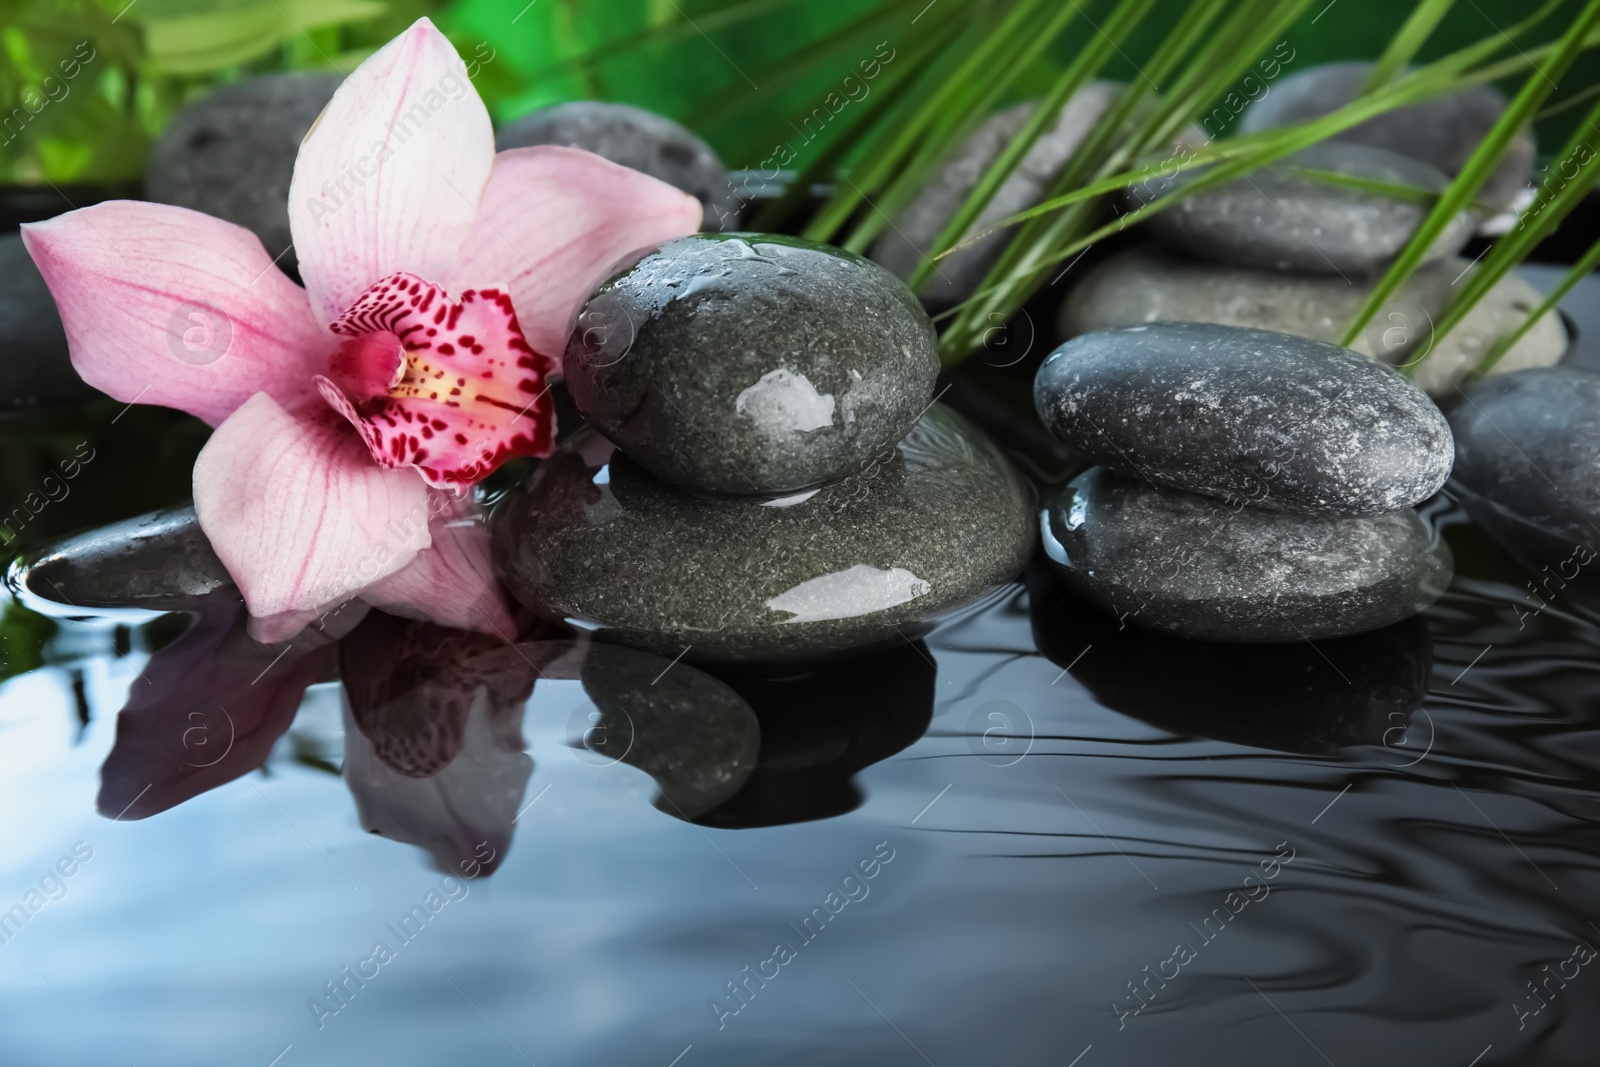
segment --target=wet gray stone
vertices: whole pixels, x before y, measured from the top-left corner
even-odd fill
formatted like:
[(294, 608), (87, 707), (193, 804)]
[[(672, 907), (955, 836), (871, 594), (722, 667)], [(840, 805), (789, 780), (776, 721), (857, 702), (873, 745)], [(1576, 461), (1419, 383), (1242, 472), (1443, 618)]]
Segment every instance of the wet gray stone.
[(100, 394), (83, 382), (71, 365), (64, 331), (52, 296), (18, 235), (0, 236), (0, 409), (36, 407), (92, 398)]
[(1600, 544), (1600, 481), (1594, 474), (1600, 467), (1600, 375), (1567, 366), (1517, 372), (1484, 381), (1466, 390), (1467, 399), (1452, 410), (1451, 422), (1456, 442), (1455, 479), (1485, 499), (1554, 534), (1585, 544)]
[(544, 107), (509, 123), (496, 133), (497, 151), (547, 144), (580, 148), (673, 185), (701, 200), (705, 213), (703, 231), (736, 230), (742, 203), (726, 168), (711, 146), (683, 125), (649, 111), (628, 105), (595, 101), (574, 101)]
[(659, 481), (594, 434), (580, 434), (541, 466), (528, 486), (500, 504), (492, 520), (497, 571), (515, 596), (534, 611), (603, 627), (613, 640), (692, 660), (796, 660), (916, 637), (928, 623), (1012, 579), (1027, 561), (1034, 540), (1034, 515), (1030, 491), (995, 447), (959, 416), (935, 404), (902, 441), (859, 472), (813, 491), (780, 498), (695, 496)]
[[(239, 224), (255, 232), (270, 256), (276, 257), (291, 246), (287, 204), (294, 163), (301, 142), (343, 79), (339, 74), (286, 73), (255, 77), (219, 89), (178, 111), (156, 141), (147, 167), (145, 192), (149, 200), (190, 208)], [(296, 259), (292, 250), (277, 262), (286, 269), (293, 269)]]
[(1070, 587), (1125, 622), (1161, 632), (1210, 641), (1265, 643), (1323, 639), (1375, 630), (1415, 614), (1440, 597), (1454, 572), (1450, 551), (1411, 508), (1375, 516), (1318, 518), (1281, 514), (1166, 489), (1095, 468), (1076, 478), (1048, 508), (1043, 522), (1045, 549)]
[[(1118, 327), (1162, 321), (1202, 322), (1270, 330), (1335, 343), (1378, 279), (1353, 279), (1354, 284), (1335, 275), (1296, 274), (1211, 264), (1154, 244), (1126, 250), (1091, 269), (1074, 287), (1064, 305), (1059, 326), (1065, 338)], [(1455, 388), (1479, 362), (1496, 339), (1515, 328), (1543, 298), (1535, 289), (1515, 274), (1500, 280), (1451, 333), (1438, 338), (1431, 327), (1447, 306), (1456, 282), (1474, 273), (1466, 261), (1455, 257), (1420, 268), (1377, 314), (1350, 347), (1366, 355), (1380, 354), (1386, 363), (1401, 364), (1428, 353), (1412, 373), (1412, 381), (1433, 397), (1456, 399)], [(1567, 333), (1558, 315), (1550, 311), (1494, 365), (1493, 374), (1557, 363), (1567, 348)]]
[[(874, 245), (870, 256), (903, 279), (910, 278), (928, 255), (939, 250), (932, 247), (988, 168), (1039, 107), (1037, 101), (1025, 101), (991, 117), (979, 126), (900, 214)], [(1096, 81), (1079, 90), (1061, 109), (1059, 121), (1038, 139), (967, 232), (967, 236), (987, 228), (1007, 216), (1031, 208), (1121, 90), (1117, 83)], [(937, 270), (921, 293), (930, 305), (941, 306), (956, 303), (970, 296), (1003, 250), (1010, 236), (998, 233), (937, 262)]]
[(660, 808), (676, 816), (690, 821), (720, 806), (740, 790), (756, 768), (761, 742), (760, 726), (750, 705), (725, 683), (691, 666), (635, 649), (595, 642), (589, 645), (581, 669), (581, 683), (600, 713), (605, 746), (593, 749), (649, 773), (660, 789)]
[(669, 481), (699, 490), (737, 494), (796, 490), (845, 475), (903, 436), (931, 399), (938, 368), (935, 333), (925, 311), (902, 283), (876, 264), (837, 249), (779, 235), (699, 235), (672, 240), (650, 251), (597, 289), (580, 311), (564, 357), (565, 383), (584, 418), (637, 462)]
[(235, 591), (234, 583), (201, 530), (192, 505), (159, 510), (66, 539), (33, 554), (23, 562), (19, 574), (20, 584), (27, 592), (53, 602), (86, 608), (135, 608), (159, 611), (196, 610), (213, 594)]
[[(1333, 172), (1438, 192), (1449, 182), (1437, 169), (1397, 153), (1359, 145), (1325, 142), (1212, 189), (1186, 197), (1147, 219), (1143, 225), (1165, 243), (1199, 256), (1232, 265), (1267, 270), (1289, 270), (1346, 276), (1370, 273), (1385, 267), (1404, 247), (1427, 214), (1428, 205), (1320, 181), (1290, 169), (1296, 167)], [(1152, 181), (1130, 187), (1129, 200), (1141, 207), (1186, 185), (1206, 171), (1202, 168), (1182, 172), (1169, 182)], [(1477, 219), (1463, 212), (1434, 244), (1430, 259), (1454, 254), (1470, 237)]]
[[(1508, 105), (1505, 97), (1490, 85), (1481, 87), (1390, 110), (1333, 136), (1336, 141), (1388, 149), (1428, 163), (1453, 179)], [(1365, 61), (1324, 64), (1291, 74), (1271, 86), (1269, 92), (1246, 111), (1240, 124), (1241, 134), (1304, 122), (1333, 112), (1356, 98), (1373, 65)], [(1520, 132), (1478, 196), (1497, 206), (1507, 206), (1531, 179), (1536, 145), (1530, 131)]]
[(1369, 515), (1405, 508), (1434, 494), (1450, 474), (1452, 447), (1449, 426), (1432, 400), (1392, 369), (1335, 345), (1266, 331), (1193, 323), (1154, 323), (1081, 336), (1056, 349), (1041, 367), (1035, 382), (1035, 403), (1046, 426), (1065, 444), (1088, 459), (1151, 482), (1273, 510), (1311, 515)]

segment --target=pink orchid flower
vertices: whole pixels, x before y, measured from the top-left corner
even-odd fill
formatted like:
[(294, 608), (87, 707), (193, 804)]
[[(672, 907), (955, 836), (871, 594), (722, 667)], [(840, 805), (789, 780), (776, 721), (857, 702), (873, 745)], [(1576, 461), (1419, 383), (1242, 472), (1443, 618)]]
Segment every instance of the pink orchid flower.
[(553, 446), (554, 414), (547, 392), (575, 310), (606, 267), (637, 248), (698, 230), (701, 204), (673, 187), (584, 151), (546, 146), (495, 153), (490, 118), (449, 41), (424, 17), (349, 75), (307, 135), (296, 158), (288, 213), (304, 289), (284, 275), (251, 232), (195, 211), (151, 203), (114, 200), (23, 227), (23, 238), (59, 306), (74, 366), (87, 383), (117, 399), (180, 408), (216, 427), (193, 469), (194, 502), (201, 526), (243, 594), (257, 639), (281, 642), (332, 607), (356, 599), (398, 614), (509, 637), (513, 625), (469, 488), (510, 456), (546, 456)]

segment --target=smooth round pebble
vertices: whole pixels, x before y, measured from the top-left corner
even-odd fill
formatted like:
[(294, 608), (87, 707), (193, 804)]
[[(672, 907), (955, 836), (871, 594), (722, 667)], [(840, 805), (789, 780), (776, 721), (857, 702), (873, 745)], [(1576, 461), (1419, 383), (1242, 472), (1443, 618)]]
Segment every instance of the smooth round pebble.
[(1466, 391), (1466, 400), (1452, 410), (1450, 418), (1456, 444), (1455, 478), (1479, 496), (1544, 529), (1583, 544), (1600, 544), (1600, 401), (1600, 374), (1568, 367), (1553, 367), (1512, 373), (1478, 383)]
[(683, 125), (650, 111), (623, 104), (594, 101), (572, 101), (544, 107), (504, 125), (496, 134), (497, 151), (540, 145), (558, 145), (583, 149), (666, 182), (700, 200), (704, 209), (703, 230), (723, 231), (736, 229), (742, 202), (724, 164), (710, 145)]
[(1019, 574), (1031, 551), (1034, 535), (1032, 494), (997, 448), (955, 413), (935, 404), (902, 441), (858, 473), (809, 492), (778, 498), (698, 496), (659, 481), (594, 434), (580, 434), (539, 467), (528, 486), (498, 505), (492, 523), (497, 572), (517, 599), (537, 612), (603, 628), (615, 641), (693, 660), (796, 660), (916, 637), (928, 622), (975, 600)]
[[(146, 196), (153, 201), (189, 208), (244, 226), (258, 235), (269, 256), (276, 257), (291, 248), (291, 237), (287, 206), (294, 164), (302, 141), (343, 80), (340, 74), (287, 73), (259, 76), (220, 88), (177, 112), (152, 147), (146, 174)], [(278, 263), (291, 270), (297, 261), (291, 250)]]
[[(1429, 165), (1384, 149), (1341, 143), (1322, 143), (1230, 182), (1187, 196), (1146, 219), (1143, 225), (1164, 243), (1205, 258), (1237, 266), (1268, 270), (1287, 270), (1340, 276), (1371, 273), (1387, 265), (1404, 247), (1427, 214), (1429, 205), (1338, 185), (1295, 172), (1294, 167), (1333, 172), (1438, 192), (1449, 183), (1445, 175)], [(1143, 207), (1206, 174), (1205, 168), (1182, 172), (1169, 181), (1154, 180), (1132, 186), (1127, 193), (1133, 207)], [(1463, 212), (1430, 248), (1429, 259), (1455, 254), (1471, 235), (1477, 220)]]
[(207, 603), (212, 594), (237, 593), (233, 580), (212, 549), (191, 506), (185, 505), (151, 512), (62, 540), (25, 558), (18, 572), (18, 583), (26, 592), (46, 600), (88, 609), (135, 608), (158, 611), (193, 610)]
[(1272, 510), (1312, 515), (1370, 515), (1406, 508), (1434, 494), (1449, 476), (1453, 451), (1449, 426), (1434, 402), (1394, 370), (1336, 345), (1267, 331), (1194, 323), (1157, 323), (1083, 335), (1061, 346), (1046, 359), (1035, 380), (1035, 403), (1042, 420), (1055, 436), (1089, 460), (1158, 484)]
[[(1453, 179), (1507, 107), (1506, 97), (1490, 85), (1480, 87), (1392, 109), (1332, 136), (1334, 141), (1386, 149), (1427, 163)], [(1272, 85), (1269, 92), (1246, 110), (1238, 128), (1241, 134), (1305, 122), (1328, 114), (1357, 99), (1374, 65), (1364, 61), (1326, 64), (1295, 72)], [(1527, 128), (1520, 131), (1478, 195), (1482, 199), (1497, 206), (1508, 206), (1532, 177), (1536, 143)]]
[[(986, 171), (1037, 110), (1038, 101), (1025, 101), (988, 118), (968, 137), (875, 243), (870, 256), (903, 279), (909, 279), (929, 255), (941, 250), (933, 246)], [(1058, 121), (1039, 137), (966, 232), (965, 237), (988, 228), (999, 220), (1036, 205), (1051, 182), (1123, 88), (1118, 83), (1097, 81), (1084, 86), (1062, 106)], [(922, 291), (923, 299), (935, 307), (953, 304), (970, 297), (1009, 241), (1010, 234), (995, 234), (936, 262), (936, 270)]]
[[(1261, 329), (1337, 343), (1350, 319), (1358, 312), (1377, 278), (1346, 280), (1335, 275), (1298, 274), (1224, 266), (1151, 244), (1125, 250), (1090, 269), (1073, 288), (1061, 311), (1060, 328), (1064, 337), (1157, 321), (1196, 322)], [(1467, 261), (1454, 257), (1421, 267), (1375, 316), (1350, 347), (1398, 366), (1428, 353), (1412, 373), (1412, 382), (1435, 398), (1455, 400), (1458, 386), (1500, 336), (1515, 329), (1543, 296), (1522, 278), (1511, 274), (1500, 280), (1450, 333), (1438, 338), (1432, 328), (1456, 291), (1454, 283), (1475, 272)], [(1554, 310), (1546, 315), (1496, 363), (1490, 374), (1556, 364), (1567, 350), (1567, 333)]]
[(780, 235), (697, 235), (672, 240), (647, 251), (594, 291), (579, 313), (563, 359), (566, 384), (582, 416), (634, 460), (673, 483), (708, 492), (744, 494), (798, 490), (844, 476), (902, 437), (930, 402), (939, 365), (934, 330), (924, 310), (904, 284), (874, 263), (840, 250)]
[(1161, 632), (1210, 641), (1268, 643), (1337, 637), (1378, 629), (1415, 614), (1440, 597), (1454, 572), (1450, 552), (1412, 509), (1364, 517), (1310, 518), (1229, 505), (1216, 499), (1173, 491), (1095, 468), (1074, 479), (1043, 515), (1043, 538), (1046, 551), (1072, 589), (1125, 622)]

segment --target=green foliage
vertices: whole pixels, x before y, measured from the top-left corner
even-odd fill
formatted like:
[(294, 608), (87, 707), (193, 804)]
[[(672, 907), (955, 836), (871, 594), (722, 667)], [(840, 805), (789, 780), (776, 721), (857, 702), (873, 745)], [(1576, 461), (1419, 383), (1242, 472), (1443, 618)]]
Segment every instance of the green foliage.
[(56, 626), (50, 619), (29, 610), (8, 599), (0, 610), (0, 682), (43, 665), (42, 652), (44, 644), (56, 632)]

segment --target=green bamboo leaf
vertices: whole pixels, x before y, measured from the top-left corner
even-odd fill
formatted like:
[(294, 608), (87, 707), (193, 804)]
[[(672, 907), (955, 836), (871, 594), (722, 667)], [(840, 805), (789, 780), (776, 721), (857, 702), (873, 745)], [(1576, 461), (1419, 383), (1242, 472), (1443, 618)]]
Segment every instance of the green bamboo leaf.
[(1554, 308), (1566, 294), (1587, 277), (1600, 265), (1600, 241), (1596, 241), (1573, 266), (1554, 290), (1528, 316), (1515, 330), (1496, 341), (1470, 376), (1473, 381), (1486, 376), (1505, 354), (1546, 314)]
[(1404, 70), (1453, 5), (1454, 0), (1422, 0), (1390, 42), (1374, 65), (1363, 87), (1363, 93), (1382, 87)]
[(1388, 301), (1424, 259), (1434, 243), (1462, 209), (1470, 203), (1522, 127), (1529, 122), (1583, 48), (1585, 35), (1600, 21), (1600, 0), (1589, 0), (1563, 36), (1547, 70), (1530, 75), (1516, 97), (1482, 141), (1380, 281), (1368, 295), (1339, 342), (1347, 346), (1358, 337), (1374, 313)]

